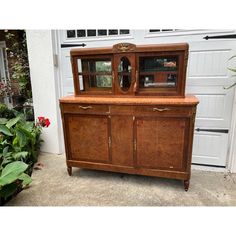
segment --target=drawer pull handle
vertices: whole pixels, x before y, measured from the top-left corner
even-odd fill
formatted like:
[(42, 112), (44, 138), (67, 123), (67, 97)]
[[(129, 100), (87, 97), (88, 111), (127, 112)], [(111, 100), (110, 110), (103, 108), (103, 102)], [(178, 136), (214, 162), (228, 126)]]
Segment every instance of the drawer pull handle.
[(171, 110), (168, 108), (153, 108), (154, 113), (156, 111), (160, 112), (167, 111)]
[(79, 108), (84, 109), (82, 110), (92, 109), (92, 106), (79, 106)]

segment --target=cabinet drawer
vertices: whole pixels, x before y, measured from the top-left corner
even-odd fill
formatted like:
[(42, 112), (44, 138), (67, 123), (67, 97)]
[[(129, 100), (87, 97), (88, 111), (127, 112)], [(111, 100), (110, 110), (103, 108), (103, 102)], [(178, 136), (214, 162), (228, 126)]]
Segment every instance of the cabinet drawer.
[(133, 115), (134, 107), (135, 106), (131, 106), (123, 105), (124, 106), (118, 105), (112, 105), (110, 108), (110, 113), (113, 114), (118, 114), (118, 115), (120, 114)]
[(69, 113), (86, 114), (104, 114), (109, 113), (109, 106), (105, 105), (101, 105), (85, 104), (63, 104), (62, 107), (62, 111), (65, 113)]
[(164, 115), (179, 116), (190, 116), (192, 113), (193, 112), (192, 107), (179, 107), (173, 106), (153, 105), (151, 106), (135, 106), (134, 111), (135, 111), (135, 115), (146, 115), (150, 116), (161, 115), (166, 116)]

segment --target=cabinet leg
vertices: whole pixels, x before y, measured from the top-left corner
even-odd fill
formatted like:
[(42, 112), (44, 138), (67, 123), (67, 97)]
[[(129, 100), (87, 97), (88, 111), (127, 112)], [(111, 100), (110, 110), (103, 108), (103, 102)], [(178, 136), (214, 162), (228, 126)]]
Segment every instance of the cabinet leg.
[(67, 171), (70, 177), (72, 174), (72, 167), (68, 166), (67, 167)]
[(184, 180), (184, 187), (185, 191), (188, 191), (190, 182), (189, 180)]

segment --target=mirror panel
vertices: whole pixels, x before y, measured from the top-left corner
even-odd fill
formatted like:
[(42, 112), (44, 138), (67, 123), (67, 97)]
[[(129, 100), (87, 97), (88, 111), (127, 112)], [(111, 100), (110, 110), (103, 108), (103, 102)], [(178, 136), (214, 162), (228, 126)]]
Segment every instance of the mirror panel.
[(127, 91), (128, 91), (131, 85), (131, 71), (132, 69), (131, 64), (128, 58), (126, 57), (122, 57), (118, 66), (118, 75), (119, 85), (122, 91), (126, 92)]

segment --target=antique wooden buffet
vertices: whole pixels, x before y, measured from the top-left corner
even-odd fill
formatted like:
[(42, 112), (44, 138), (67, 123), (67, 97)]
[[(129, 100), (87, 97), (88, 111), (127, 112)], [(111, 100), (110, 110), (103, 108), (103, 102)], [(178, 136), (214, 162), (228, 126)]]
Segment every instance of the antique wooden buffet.
[(185, 86), (188, 55), (188, 44), (152, 45), (139, 46), (127, 43), (121, 43), (109, 48), (71, 49), (71, 59), (73, 74), (75, 95), (66, 97), (60, 99), (60, 105), (63, 123), (68, 173), (72, 175), (72, 167), (76, 167), (118, 172), (171, 178), (183, 180), (185, 190), (188, 191), (191, 168), (192, 145), (196, 107), (199, 101), (193, 96), (185, 95)]

